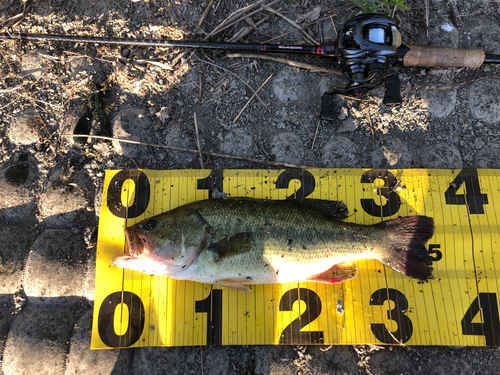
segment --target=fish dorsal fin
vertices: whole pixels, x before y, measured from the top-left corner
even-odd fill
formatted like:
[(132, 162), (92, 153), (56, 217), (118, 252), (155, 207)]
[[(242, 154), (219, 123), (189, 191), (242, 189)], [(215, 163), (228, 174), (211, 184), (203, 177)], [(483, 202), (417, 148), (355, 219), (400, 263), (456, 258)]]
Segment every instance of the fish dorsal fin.
[(342, 263), (336, 264), (329, 269), (321, 273), (312, 276), (307, 278), (307, 281), (326, 283), (333, 284), (342, 282), (356, 277), (358, 273), (358, 267), (355, 263), (349, 262)]
[(216, 261), (244, 253), (248, 251), (252, 248), (255, 239), (253, 233), (249, 232), (242, 233), (237, 233), (230, 236), (225, 237), (217, 242), (211, 245), (208, 250), (214, 252), (216, 255)]
[(242, 285), (245, 281), (249, 281), (245, 279), (222, 279), (216, 281), (215, 284), (231, 289), (248, 293), (252, 293), (252, 291), (247, 287), (243, 285)]

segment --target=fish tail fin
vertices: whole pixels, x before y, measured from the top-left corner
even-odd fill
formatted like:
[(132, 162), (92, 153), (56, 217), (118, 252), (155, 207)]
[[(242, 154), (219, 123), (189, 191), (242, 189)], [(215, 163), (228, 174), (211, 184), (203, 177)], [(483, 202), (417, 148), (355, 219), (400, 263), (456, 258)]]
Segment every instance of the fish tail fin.
[(378, 225), (386, 231), (386, 235), (385, 239), (387, 247), (387, 251), (382, 254), (379, 260), (386, 265), (408, 276), (422, 280), (426, 280), (432, 277), (432, 260), (429, 256), (425, 244), (433, 236), (434, 228), (434, 223), (433, 218), (425, 216), (410, 216), (383, 222)]

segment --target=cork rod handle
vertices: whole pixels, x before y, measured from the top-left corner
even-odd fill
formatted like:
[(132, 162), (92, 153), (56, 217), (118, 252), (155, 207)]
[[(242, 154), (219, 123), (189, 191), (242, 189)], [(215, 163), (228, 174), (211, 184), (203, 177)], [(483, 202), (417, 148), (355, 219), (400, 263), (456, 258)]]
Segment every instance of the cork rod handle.
[(481, 66), (485, 59), (485, 53), (479, 49), (467, 49), (449, 48), (430, 46), (417, 46), (407, 45), (409, 51), (403, 56), (403, 66), (428, 67), (469, 67), (476, 68)]

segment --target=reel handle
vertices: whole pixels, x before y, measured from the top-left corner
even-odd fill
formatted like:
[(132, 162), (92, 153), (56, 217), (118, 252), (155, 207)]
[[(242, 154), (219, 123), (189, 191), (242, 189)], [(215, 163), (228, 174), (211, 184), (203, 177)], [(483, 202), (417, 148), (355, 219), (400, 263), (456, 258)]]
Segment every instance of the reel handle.
[(399, 56), (404, 66), (415, 67), (464, 67), (479, 68), (485, 61), (486, 55), (481, 49), (470, 49), (448, 48), (433, 46), (425, 46), (401, 45), (398, 49)]

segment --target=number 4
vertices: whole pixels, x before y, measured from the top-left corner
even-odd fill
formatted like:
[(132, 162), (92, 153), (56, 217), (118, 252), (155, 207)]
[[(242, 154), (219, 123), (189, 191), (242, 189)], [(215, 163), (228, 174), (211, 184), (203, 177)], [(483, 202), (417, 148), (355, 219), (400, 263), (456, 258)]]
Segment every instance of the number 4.
[[(446, 204), (457, 205), (467, 205), (470, 214), (484, 214), (484, 205), (488, 203), (488, 198), (486, 194), (481, 194), (481, 189), (479, 184), (479, 180), (477, 170), (472, 169), (470, 170), (461, 170), (460, 172), (449, 186), (445, 193)], [(456, 194), (457, 190), (465, 183), (465, 194)]]
[[(461, 322), (462, 328), (462, 333), (465, 335), (472, 335), (485, 336), (486, 344), (488, 346), (500, 346), (500, 320), (496, 294), (494, 293), (479, 293), (479, 294), (472, 303), (466, 313)], [(483, 323), (473, 323), (472, 320), (481, 312)]]

